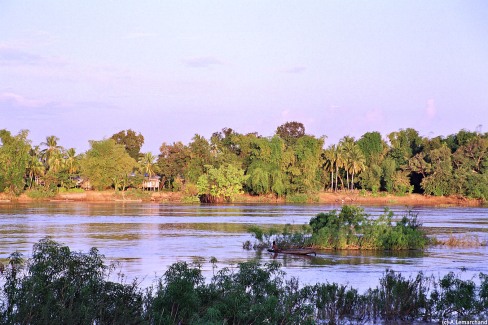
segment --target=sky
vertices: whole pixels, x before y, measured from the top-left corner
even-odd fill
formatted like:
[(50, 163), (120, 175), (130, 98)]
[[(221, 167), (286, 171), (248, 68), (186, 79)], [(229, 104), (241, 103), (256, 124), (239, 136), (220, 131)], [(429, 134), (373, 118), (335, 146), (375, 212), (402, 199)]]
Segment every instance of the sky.
[(75, 148), (79, 154), (89, 149), (89, 141), (106, 139), (122, 130), (132, 129), (145, 137), (142, 151), (158, 154), (161, 143), (181, 142), (188, 144), (196, 133), (208, 138), (213, 133), (229, 127), (240, 133), (258, 132), (261, 136), (272, 136), (278, 126), (288, 121), (303, 122), (307, 134), (326, 137), (325, 146), (336, 143), (346, 135), (359, 139), (366, 132), (379, 131), (382, 135), (412, 127), (425, 137), (445, 136), (464, 130), (488, 132), (488, 0), (478, 0), (312, 1), (264, 0), (228, 1), (146, 0), (142, 1), (114, 0), (0, 0), (0, 127), (15, 134), (26, 128), (33, 145), (38, 145), (51, 135), (57, 136), (62, 147)]

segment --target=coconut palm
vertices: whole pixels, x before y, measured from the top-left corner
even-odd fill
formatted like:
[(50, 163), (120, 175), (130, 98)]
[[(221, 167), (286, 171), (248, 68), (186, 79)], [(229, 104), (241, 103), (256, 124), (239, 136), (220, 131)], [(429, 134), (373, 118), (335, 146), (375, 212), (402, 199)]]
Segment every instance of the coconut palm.
[(336, 166), (336, 147), (335, 145), (331, 145), (323, 152), (324, 164), (323, 166), (325, 171), (331, 175), (331, 181), (330, 189), (334, 191), (334, 173)]
[(29, 188), (32, 188), (32, 186), (36, 177), (40, 177), (44, 175), (45, 173), (45, 168), (43, 164), (39, 159), (39, 157), (35, 155), (31, 155), (27, 165), (28, 176), (30, 180)]
[(49, 171), (51, 171), (55, 173), (60, 171), (64, 168), (65, 164), (65, 159), (61, 151), (53, 151), (49, 156), (47, 163), (49, 167)]
[(349, 166), (351, 163), (352, 157), (351, 157), (353, 149), (355, 145), (354, 137), (346, 136), (340, 140), (340, 145), (342, 153), (342, 167), (345, 169), (346, 173), (346, 184), (348, 188), (349, 189), (350, 189), (349, 184)]
[(357, 144), (355, 144), (349, 153), (349, 159), (347, 168), (349, 173), (351, 173), (351, 184), (350, 189), (354, 190), (354, 176), (362, 171), (366, 168), (366, 161), (363, 153), (360, 148)]
[(78, 170), (78, 166), (79, 168), (76, 158), (76, 152), (74, 148), (71, 148), (67, 150), (65, 156), (65, 165), (70, 175), (75, 174)]
[(51, 136), (46, 137), (46, 142), (42, 142), (41, 145), (43, 145), (47, 147), (47, 148), (41, 151), (43, 160), (47, 168), (50, 169), (49, 160), (51, 160), (52, 155), (53, 156), (61, 153), (63, 148), (62, 147), (58, 145), (59, 138), (53, 135)]
[(155, 162), (157, 157), (155, 156), (150, 152), (146, 153), (140, 158), (138, 162), (140, 165), (141, 170), (145, 173), (144, 174), (149, 176), (150, 177), (154, 176), (156, 173), (156, 167), (157, 167)]

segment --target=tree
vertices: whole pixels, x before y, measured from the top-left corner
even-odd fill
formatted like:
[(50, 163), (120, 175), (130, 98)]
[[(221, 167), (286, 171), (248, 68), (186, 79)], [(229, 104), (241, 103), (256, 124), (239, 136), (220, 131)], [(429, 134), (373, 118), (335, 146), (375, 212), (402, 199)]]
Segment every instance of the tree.
[(342, 166), (346, 172), (346, 184), (348, 188), (349, 189), (350, 189), (349, 180), (350, 166), (352, 161), (352, 152), (354, 149), (355, 144), (354, 139), (355, 138), (348, 136), (346, 136), (340, 140), (339, 145), (341, 149), (343, 157), (343, 166)]
[(136, 161), (139, 159), (140, 150), (144, 142), (144, 137), (141, 133), (137, 134), (131, 129), (127, 129), (129, 130), (121, 131), (113, 135), (112, 135), (111, 139), (115, 140), (116, 144), (123, 145), (128, 154)]
[(217, 168), (207, 165), (207, 169), (206, 173), (200, 176), (197, 183), (198, 191), (202, 201), (207, 202), (217, 202), (223, 200), (230, 202), (242, 191), (242, 185), (246, 179), (243, 170), (233, 165), (229, 164), (230, 165), (224, 165)]
[(359, 146), (355, 144), (352, 149), (349, 153), (349, 162), (347, 167), (349, 172), (350, 174), (351, 172), (351, 189), (354, 189), (354, 176), (357, 174), (361, 173), (366, 167), (366, 162), (363, 154)]
[(335, 152), (336, 148), (335, 145), (330, 145), (327, 149), (323, 151), (322, 155), (323, 161), (323, 168), (326, 173), (330, 173), (330, 190), (334, 190), (334, 182), (335, 162), (336, 164), (335, 156)]
[(91, 148), (86, 154), (81, 161), (81, 171), (82, 175), (88, 178), (93, 186), (99, 190), (103, 190), (113, 186), (117, 191), (120, 187), (125, 188), (124, 184), (129, 176), (137, 165), (135, 160), (128, 154), (123, 146), (118, 144), (112, 139), (98, 141), (90, 141)]
[(453, 193), (452, 181), (453, 177), (452, 158), (450, 149), (444, 144), (441, 148), (431, 151), (430, 155), (430, 159), (432, 167), (432, 173), (422, 180), (421, 185), (426, 194), (432, 194), (438, 196), (449, 195)]
[(287, 144), (291, 144), (297, 139), (305, 135), (305, 128), (303, 124), (295, 121), (291, 122), (287, 122), (277, 128), (276, 133), (279, 137), (283, 139)]
[(27, 138), (28, 134), (27, 130), (20, 131), (18, 135), (12, 136), (10, 132), (4, 129), (0, 131), (1, 146), (0, 147), (0, 191), (5, 191), (12, 194), (19, 195), (23, 190), (25, 186), (25, 182), (24, 179), (30, 159), (29, 153), (31, 148), (30, 142)]
[(211, 154), (211, 148), (210, 144), (207, 139), (201, 136), (196, 133), (189, 145), (190, 153), (190, 159), (187, 170), (185, 175), (186, 179), (192, 183), (196, 183), (200, 176), (205, 173), (205, 165), (213, 165), (214, 160)]
[(356, 143), (361, 149), (364, 155), (366, 164), (369, 166), (373, 163), (379, 165), (383, 159), (387, 145), (381, 136), (380, 132), (366, 132)]
[(163, 143), (160, 148), (160, 153), (157, 160), (157, 163), (160, 174), (163, 178), (163, 183), (167, 185), (169, 188), (173, 188), (174, 181), (177, 179), (181, 179), (186, 176), (189, 165), (191, 159), (191, 155), (190, 148), (186, 146), (181, 142), (174, 142), (172, 145)]
[(140, 158), (138, 162), (143, 173), (148, 176), (151, 177), (155, 175), (157, 171), (157, 166), (155, 163), (156, 158), (151, 152), (147, 152), (149, 153), (146, 153)]
[(407, 128), (406, 130), (401, 130), (397, 132), (393, 132), (388, 135), (390, 141), (391, 147), (389, 154), (390, 157), (394, 159), (398, 167), (406, 166), (408, 164), (408, 160), (413, 156), (422, 151), (422, 146), (423, 142), (417, 131), (411, 128)]
[(66, 151), (65, 161), (65, 165), (69, 174), (72, 175), (78, 172), (79, 168), (78, 159), (77, 161), (76, 150), (73, 148), (71, 148)]
[(55, 168), (59, 168), (59, 156), (60, 157), (63, 150), (63, 147), (58, 145), (59, 138), (53, 135), (46, 137), (46, 142), (41, 143), (41, 145), (48, 147), (41, 151), (43, 159), (43, 161), (45, 165), (47, 170), (51, 169), (51, 167), (50, 163), (53, 163), (58, 166), (53, 167)]

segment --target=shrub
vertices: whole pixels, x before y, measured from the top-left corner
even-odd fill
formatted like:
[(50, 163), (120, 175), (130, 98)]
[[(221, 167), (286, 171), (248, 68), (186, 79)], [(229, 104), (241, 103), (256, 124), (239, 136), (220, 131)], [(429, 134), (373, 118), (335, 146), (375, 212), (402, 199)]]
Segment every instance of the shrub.
[(4, 288), (7, 308), (3, 312), (4, 319), (7, 323), (71, 324), (112, 323), (127, 323), (142, 319), (142, 312), (143, 296), (135, 284), (125, 285), (104, 280), (110, 268), (103, 263), (104, 256), (99, 254), (97, 248), (92, 248), (87, 254), (70, 251), (69, 247), (61, 245), (45, 237), (34, 245), (32, 257), (27, 264), (25, 274), (19, 272), (20, 255), (16, 254), (11, 255)]
[(342, 207), (341, 211), (333, 210), (326, 213), (321, 213), (310, 220), (310, 225), (312, 229), (312, 242), (318, 246), (327, 249), (384, 249), (393, 250), (416, 249), (423, 249), (427, 243), (428, 240), (418, 221), (417, 215), (410, 212), (404, 215), (400, 221), (394, 224), (392, 220), (394, 215), (389, 209), (385, 209), (385, 212), (376, 219), (372, 219), (359, 207), (346, 205)]
[(40, 188), (31, 189), (26, 191), (26, 195), (31, 198), (33, 199), (40, 200), (45, 199), (52, 198), (56, 196), (56, 192), (53, 190), (47, 187), (38, 187)]
[[(178, 262), (170, 266), (154, 287), (150, 287), (143, 291), (135, 281), (130, 284), (107, 281), (112, 266), (105, 265), (103, 256), (94, 247), (87, 253), (73, 252), (67, 247), (46, 238), (34, 245), (32, 256), (25, 265), (20, 253), (13, 253), (4, 272), (5, 279), (1, 295), (5, 298), (0, 305), (0, 324), (318, 324), (385, 324), (438, 322), (445, 320), (484, 320), (488, 315), (488, 275), (480, 274), (480, 286), (471, 280), (463, 280), (453, 273), (448, 274), (438, 281), (433, 277), (426, 277), (421, 273), (409, 279), (389, 269), (380, 280), (379, 286), (360, 295), (356, 289), (334, 283), (301, 286), (295, 277), (284, 281), (284, 273), (276, 262), (263, 265), (253, 261), (241, 263), (234, 269), (224, 268), (216, 272), (209, 282), (203, 278), (200, 264), (192, 266), (185, 262)], [(216, 268), (216, 259), (211, 257), (212, 269)]]

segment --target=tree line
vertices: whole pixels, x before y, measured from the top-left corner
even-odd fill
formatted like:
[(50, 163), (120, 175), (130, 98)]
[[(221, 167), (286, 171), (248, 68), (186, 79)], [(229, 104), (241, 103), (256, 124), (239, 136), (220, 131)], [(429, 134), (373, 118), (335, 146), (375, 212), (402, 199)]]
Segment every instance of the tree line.
[(388, 134), (384, 139), (379, 132), (367, 132), (358, 139), (346, 135), (337, 143), (324, 148), (325, 138), (306, 134), (304, 124), (297, 122), (287, 122), (277, 128), (274, 136), (266, 137), (255, 133), (241, 134), (230, 128), (225, 128), (212, 134), (209, 139), (197, 133), (187, 145), (180, 142), (162, 143), (158, 155), (140, 152), (144, 142), (143, 135), (130, 129), (121, 131), (110, 138), (97, 141), (90, 141), (90, 149), (78, 155), (73, 148), (66, 149), (58, 145), (59, 139), (55, 136), (48, 136), (45, 142), (34, 146), (28, 138), (28, 131), (24, 130), (13, 136), (8, 130), (0, 130), (0, 191), (19, 196), (23, 191), (51, 192), (74, 189), (80, 185), (80, 179), (86, 181), (96, 190), (140, 188), (145, 178), (158, 177), (161, 189), (179, 191), (208, 202), (231, 201), (237, 193), (245, 192), (252, 195), (301, 196), (309, 197), (320, 191), (344, 191), (363, 190), (377, 194), (382, 192), (403, 195), (410, 193), (419, 193), (438, 196), (457, 195), (485, 200), (488, 198), (488, 133), (475, 132), (463, 130), (449, 136), (423, 137), (413, 128), (402, 129)]

